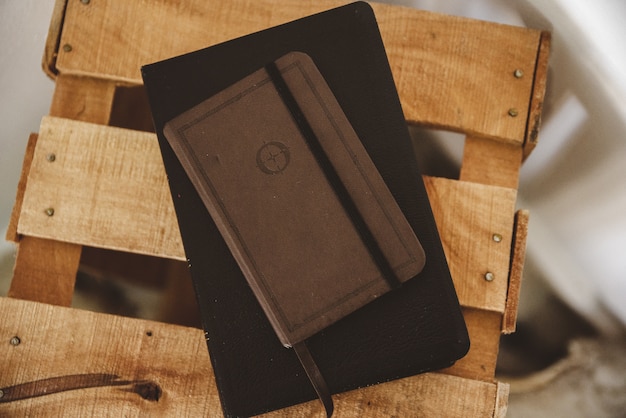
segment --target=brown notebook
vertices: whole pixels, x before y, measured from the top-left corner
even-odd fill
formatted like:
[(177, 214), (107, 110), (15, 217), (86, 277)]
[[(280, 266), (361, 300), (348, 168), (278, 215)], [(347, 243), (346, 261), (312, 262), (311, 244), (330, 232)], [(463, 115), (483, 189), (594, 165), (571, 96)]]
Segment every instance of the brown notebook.
[[(302, 341), (390, 290), (396, 280), (399, 284), (417, 275), (424, 266), (425, 256), (421, 246), (324, 79), (309, 56), (303, 53), (293, 52), (278, 59), (272, 65), (255, 72), (165, 124), (164, 134), (202, 199), (283, 345), (291, 346)], [(388, 263), (392, 272), (386, 272), (382, 264)]]

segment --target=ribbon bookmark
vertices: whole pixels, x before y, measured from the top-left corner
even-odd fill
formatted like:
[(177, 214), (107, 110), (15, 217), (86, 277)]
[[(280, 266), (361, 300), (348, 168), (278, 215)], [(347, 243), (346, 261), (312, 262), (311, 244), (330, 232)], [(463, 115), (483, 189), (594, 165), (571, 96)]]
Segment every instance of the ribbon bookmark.
[(304, 341), (292, 345), (308, 377), (325, 409), (327, 418), (329, 418), (333, 415), (334, 407), (330, 391), (320, 371)]

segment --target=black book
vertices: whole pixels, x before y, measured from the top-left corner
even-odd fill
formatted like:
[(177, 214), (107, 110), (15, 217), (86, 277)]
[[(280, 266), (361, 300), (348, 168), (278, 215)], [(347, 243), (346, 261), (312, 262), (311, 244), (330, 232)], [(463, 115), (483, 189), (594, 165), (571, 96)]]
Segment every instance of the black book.
[(422, 179), (414, 158), (411, 142), (374, 14), (366, 3), (354, 3), (194, 52), (143, 67), (142, 73), (196, 292), (221, 402), (226, 416), (250, 416), (314, 399), (316, 395), (294, 351), (283, 346), (196, 190), (163, 133), (166, 123), (291, 51), (303, 51), (313, 60), (424, 249), (426, 264), (418, 276), (309, 338), (306, 343), (333, 394), (448, 366), (467, 353), (469, 339)]

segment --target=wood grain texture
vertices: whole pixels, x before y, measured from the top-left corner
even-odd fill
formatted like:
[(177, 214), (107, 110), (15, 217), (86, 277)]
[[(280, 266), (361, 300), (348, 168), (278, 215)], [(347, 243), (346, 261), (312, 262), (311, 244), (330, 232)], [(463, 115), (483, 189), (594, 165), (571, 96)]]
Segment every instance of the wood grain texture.
[(505, 304), (516, 194), (517, 190), (433, 177), (424, 177), (431, 204), (453, 280), (462, 305), (500, 312), (504, 312)]
[[(24, 400), (0, 403), (0, 416), (24, 416), (41, 417), (64, 416), (211, 416), (210, 411), (219, 411), (216, 389), (212, 383), (212, 372), (202, 331), (156, 323), (8, 299), (0, 299), (0, 316), (4, 319), (0, 325), (1, 354), (0, 359), (0, 389), (14, 385), (41, 381), (39, 389)], [(134, 384), (117, 386), (109, 385), (64, 391), (55, 394), (32, 397), (53, 383), (46, 379), (64, 377), (67, 382), (56, 382), (56, 386), (68, 386), (72, 376), (83, 375), (84, 386), (89, 387), (98, 374), (118, 376), (118, 380), (140, 383), (152, 382), (162, 390), (157, 402), (152, 395), (146, 399), (132, 389)], [(8, 343), (16, 335), (21, 342), (16, 346)]]
[(109, 120), (115, 92), (116, 84), (110, 80), (105, 80), (80, 76), (64, 75), (59, 75), (56, 79), (55, 89), (49, 115), (92, 123), (107, 124)]
[[(0, 298), (0, 342), (0, 387), (6, 394), (5, 400), (0, 399), (0, 416), (27, 416), (36, 417), (67, 416), (168, 416), (221, 416), (221, 410), (202, 330), (148, 321), (95, 313), (31, 302)], [(337, 395), (335, 403), (336, 417), (429, 416), (453, 417), (468, 416), (493, 416), (498, 406), (497, 399), (504, 384), (468, 379), (444, 373), (428, 373)], [(315, 401), (267, 414), (268, 417), (296, 417), (323, 416), (322, 407)], [(21, 400), (17, 400), (16, 385), (21, 385)], [(14, 337), (20, 338), (16, 345)]]
[(59, 42), (61, 34), (63, 21), (64, 21), (67, 0), (56, 0), (54, 5), (45, 45), (41, 64), (43, 70), (49, 77), (54, 78), (58, 72), (56, 68), (56, 60), (58, 52)]
[[(372, 3), (386, 48), (406, 118), (409, 122), (522, 144), (525, 138), (528, 112), (541, 33), (534, 30), (436, 14), (409, 8)], [(137, 84), (141, 83), (140, 69), (143, 65), (199, 49), (344, 4), (349, 1), (335, 0), (310, 1), (292, 0), (287, 1), (263, 0), (161, 2), (133, 2), (111, 0), (86, 3), (76, 1), (68, 3), (56, 68), (60, 73), (112, 79)], [(510, 108), (518, 109), (519, 117), (513, 118), (507, 114)], [(529, 76), (517, 78), (513, 75), (518, 68)], [(163, 28), (167, 28), (167, 36), (163, 36)]]
[[(40, 141), (35, 153), (26, 188), (22, 210), (18, 225), (18, 232), (27, 235), (80, 244), (184, 260), (184, 253), (156, 137), (152, 134), (55, 118), (47, 117), (42, 120), (40, 131)], [(45, 215), (46, 208), (54, 208), (53, 216)], [(50, 154), (55, 154), (55, 161), (51, 162), (46, 158)]]
[(529, 210), (520, 210), (516, 212), (514, 227), (514, 240), (512, 244), (512, 253), (507, 296), (506, 305), (502, 320), (502, 333), (509, 334), (515, 332), (516, 326), (523, 271), (525, 261), (526, 249), (526, 243), (528, 234), (529, 220)]
[(475, 380), (480, 380), (488, 382), (493, 382), (496, 368), (501, 330), (502, 314), (496, 312), (464, 307), (463, 313), (470, 339), (470, 349), (466, 356), (459, 360), (451, 367), (445, 369), (444, 373)]
[(542, 117), (543, 105), (547, 86), (548, 76), (548, 68), (551, 45), (551, 33), (544, 30), (541, 34), (540, 43), (536, 63), (532, 93), (530, 101), (528, 120), (523, 157), (525, 159), (529, 156), (536, 146), (538, 142), (539, 133)]
[(37, 134), (32, 133), (29, 137), (24, 155), (20, 177), (18, 183), (14, 205), (12, 211), (7, 228), (5, 240), (17, 243), (20, 240), (17, 232), (17, 226), (22, 205), (24, 192), (25, 191), (27, 178), (32, 162), (34, 152), (38, 136)]
[(466, 181), (490, 185), (517, 189), (519, 182), (519, 174), (522, 162), (522, 147), (516, 144), (505, 143), (491, 139), (474, 137), (467, 137), (465, 141), (463, 156), (459, 180)]
[[(25, 193), (18, 229), (21, 234), (98, 247), (184, 260), (185, 256), (156, 138), (153, 134), (47, 117), (42, 122), (40, 135)], [(427, 178), (428, 193), (462, 305), (504, 312), (516, 190), (443, 179)], [(492, 272), (497, 279), (489, 283), (483, 278), (487, 272)], [(44, 212), (47, 207), (54, 207), (54, 216), (47, 216)], [(45, 157), (54, 152), (57, 159), (51, 163)], [(493, 241), (493, 233), (501, 236), (501, 242)]]
[(47, 239), (43, 239), (27, 236), (22, 236), (19, 243), (11, 284), (8, 293), (10, 297), (64, 306), (70, 306), (72, 300), (75, 280), (81, 252), (81, 246), (71, 243), (59, 242)]

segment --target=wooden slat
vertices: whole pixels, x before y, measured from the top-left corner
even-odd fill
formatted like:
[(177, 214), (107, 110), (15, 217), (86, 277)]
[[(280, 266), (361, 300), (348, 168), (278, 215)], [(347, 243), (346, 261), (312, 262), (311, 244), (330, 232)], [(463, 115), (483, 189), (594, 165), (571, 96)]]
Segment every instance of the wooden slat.
[(518, 189), (520, 168), (522, 163), (522, 147), (516, 144), (511, 144), (489, 139), (474, 137), (467, 137), (465, 143), (464, 148), (463, 159), (460, 172), (460, 180), (515, 189)]
[[(540, 31), (441, 15), (402, 7), (372, 3), (382, 34), (407, 121), (522, 144), (525, 137), (527, 117), (540, 38)], [(56, 69), (62, 74), (73, 74), (141, 83), (140, 66), (198, 49), (347, 3), (341, 0), (291, 1), (260, 0), (163, 2), (130, 2), (122, 0), (84, 2), (68, 2)], [(512, 108), (518, 111), (518, 117), (511, 118), (507, 112)], [(521, 70), (527, 77), (515, 78), (514, 70)]]
[(17, 229), (18, 220), (22, 205), (24, 192), (26, 187), (26, 180), (31, 166), (38, 135), (33, 133), (29, 136), (23, 160), (22, 168), (17, 188), (15, 201), (9, 221), (5, 237), (6, 240), (17, 243), (19, 240)]
[(524, 159), (527, 158), (537, 145), (538, 141), (539, 130), (541, 123), (544, 99), (547, 85), (548, 75), (548, 63), (551, 46), (551, 33), (542, 31), (534, 76), (532, 93), (528, 117), (528, 123), (524, 147)]
[(63, 306), (70, 306), (72, 300), (75, 280), (82, 246), (74, 244), (25, 236), (20, 239), (11, 283), (8, 293), (9, 297), (41, 302)]
[[(31, 302), (0, 298), (0, 342), (0, 388), (5, 394), (0, 400), (0, 416), (129, 416), (221, 416), (221, 410), (202, 330), (148, 321), (95, 313)], [(467, 379), (443, 373), (428, 373), (335, 396), (336, 417), (423, 416), (455, 417), (466, 416), (493, 416), (497, 409), (502, 407), (502, 397), (497, 395), (507, 388), (503, 384)], [(323, 412), (318, 402), (314, 401), (266, 415), (277, 417), (297, 417), (322, 416)], [(22, 387), (25, 399), (15, 401), (16, 391), (10, 387), (34, 382), (39, 384)], [(77, 381), (74, 390), (52, 393), (52, 387), (59, 389), (69, 386), (72, 380)]]
[(515, 332), (516, 327), (517, 317), (523, 270), (525, 259), (529, 220), (529, 212), (526, 210), (519, 210), (516, 214), (514, 228), (514, 240), (512, 246), (512, 253), (506, 305), (502, 320), (502, 333), (509, 334)]
[[(9, 294), (13, 297), (67, 306), (71, 303), (76, 275), (81, 253), (81, 246), (71, 241), (55, 243), (56, 237), (50, 236), (46, 239), (38, 240), (35, 235), (20, 240)], [(50, 111), (51, 115), (65, 117), (95, 123), (108, 123), (116, 84), (110, 81), (62, 75), (58, 77)], [(70, 173), (68, 178), (53, 178), (57, 183), (48, 183), (43, 191), (47, 196), (75, 174)], [(41, 218), (50, 218), (44, 212), (50, 208), (57, 209), (43, 198), (34, 209)], [(45, 166), (54, 167), (56, 162), (48, 161), (48, 152), (35, 158)], [(62, 7), (57, 3), (52, 25), (60, 24), (58, 13)], [(36, 170), (31, 174), (30, 167), (22, 169), (27, 173), (25, 190), (29, 188), (28, 184)], [(12, 218), (12, 222), (21, 223), (21, 218)], [(18, 199), (21, 190), (18, 186)]]
[[(24, 197), (24, 201), (17, 232), (27, 235), (99, 247), (185, 260), (184, 252), (156, 139), (153, 134), (47, 117), (42, 122), (40, 136)], [(460, 299), (464, 306), (504, 312), (516, 190), (443, 179), (427, 178), (428, 191)], [(496, 279), (488, 283), (484, 278), (489, 271)], [(49, 207), (54, 208), (54, 216), (47, 216), (44, 210)], [(54, 152), (57, 158), (52, 163), (45, 158)], [(493, 241), (493, 234), (500, 234), (500, 242)]]
[[(24, 197), (24, 202), (18, 225), (18, 232), (26, 235), (112, 249), (184, 260), (184, 252), (156, 138), (152, 134), (49, 117), (44, 117), (40, 130), (40, 141), (36, 149)], [(47, 207), (55, 210), (52, 216), (46, 214)], [(54, 162), (47, 159), (50, 154), (55, 154)]]
[(462, 305), (500, 312), (504, 312), (508, 274), (516, 194), (517, 190), (433, 177), (424, 177), (430, 201), (457, 292)]
[[(219, 405), (216, 391), (212, 383), (212, 372), (202, 331), (156, 323), (8, 299), (0, 299), (0, 337), (1, 343), (0, 366), (0, 389), (4, 388), (4, 396), (0, 402), (0, 416), (149, 416), (217, 416)], [(72, 375), (83, 375), (83, 388), (98, 381), (96, 374), (108, 374), (118, 376), (117, 381), (129, 381), (126, 385), (81, 389), (11, 402), (9, 386), (44, 380), (34, 391), (41, 393), (53, 385), (47, 379), (65, 376), (65, 380), (57, 383), (57, 387), (65, 385)], [(147, 391), (147, 400), (135, 391), (141, 387), (149, 389), (158, 386), (162, 392), (156, 401), (155, 390)], [(16, 346), (9, 343), (15, 335), (21, 342)]]
[(59, 41), (61, 34), (63, 21), (64, 21), (67, 0), (56, 0), (54, 6), (52, 14), (43, 55), (42, 60), (42, 69), (49, 77), (53, 78), (57, 75), (56, 62)]
[(94, 123), (103, 124), (107, 124), (109, 120), (115, 92), (116, 84), (110, 80), (105, 80), (80, 76), (66, 75), (59, 75), (56, 80), (56, 84), (50, 111), (51, 116), (60, 117)]
[(444, 373), (475, 380), (480, 380), (488, 382), (493, 382), (495, 373), (498, 354), (501, 331), (502, 315), (501, 313), (471, 308), (463, 308), (463, 313), (470, 339), (470, 349), (466, 356), (459, 360), (452, 366), (446, 369)]

